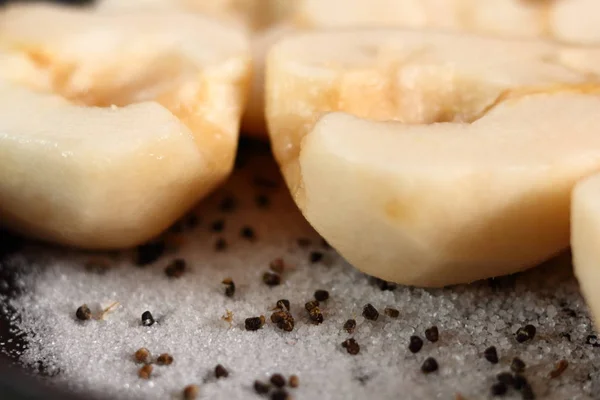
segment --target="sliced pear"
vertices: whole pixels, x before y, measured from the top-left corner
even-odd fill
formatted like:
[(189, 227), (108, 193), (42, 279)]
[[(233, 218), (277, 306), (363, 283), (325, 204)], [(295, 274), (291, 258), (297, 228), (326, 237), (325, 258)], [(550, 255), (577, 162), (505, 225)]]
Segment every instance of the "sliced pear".
[(536, 1), (518, 0), (326, 0), (300, 0), (296, 17), (300, 25), (308, 27), (348, 27), (352, 26), (442, 28), (447, 29), (507, 36), (532, 37), (547, 37), (575, 43), (596, 43), (600, 41), (600, 4), (594, 0)]
[[(456, 34), (399, 30), (353, 30), (344, 32), (307, 33), (282, 40), (272, 49), (267, 62), (267, 116), (274, 153), (294, 198), (311, 224), (358, 268), (382, 278), (408, 284), (434, 286), (462, 282), (516, 271), (532, 266), (568, 246), (568, 193), (575, 179), (595, 170), (595, 158), (589, 170), (575, 165), (571, 170), (559, 164), (547, 177), (555, 186), (556, 192), (526, 175), (542, 167), (540, 159), (532, 158), (533, 171), (524, 168), (518, 151), (544, 156), (542, 149), (559, 152), (562, 143), (558, 138), (550, 140), (551, 134), (565, 133), (550, 127), (572, 124), (582, 131), (576, 135), (596, 133), (588, 115), (548, 112), (556, 100), (543, 100), (548, 109), (524, 102), (513, 114), (508, 112), (515, 98), (551, 93), (573, 92), (598, 93), (598, 80), (600, 51), (595, 48), (573, 48), (542, 41), (507, 40)], [(355, 121), (349, 117), (326, 117), (311, 135), (316, 138), (305, 138), (322, 114), (341, 111), (374, 121), (398, 121), (388, 126)], [(511, 138), (530, 131), (541, 143), (524, 146)], [(596, 97), (573, 94), (574, 104), (596, 104)], [(494, 166), (477, 166), (478, 157), (501, 157)], [(569, 125), (567, 138), (585, 149), (595, 142), (573, 140), (575, 132)], [(475, 142), (489, 137), (488, 130), (502, 147), (493, 152), (488, 142)], [(530, 110), (532, 114), (521, 120), (518, 110)], [(506, 116), (506, 125), (495, 115)], [(352, 159), (345, 151), (352, 148)], [(353, 151), (364, 150), (364, 157)]]
[(552, 4), (548, 14), (549, 25), (551, 30), (552, 36), (563, 41), (567, 42), (587, 44), (592, 44), (600, 42), (600, 3), (594, 0), (577, 0), (573, 1), (557, 1)]
[(351, 29), (346, 31), (305, 33), (286, 38), (277, 43), (270, 52), (267, 64), (266, 95), (267, 117), (274, 154), (292, 191), (296, 188), (299, 178), (296, 163), (302, 138), (309, 132), (318, 118), (325, 112), (342, 111), (364, 118), (384, 121), (393, 120), (413, 124), (424, 124), (448, 121), (471, 121), (507, 90), (559, 83), (578, 83), (600, 80), (600, 48), (576, 48), (538, 40), (514, 40), (476, 36), (467, 34), (394, 29), (362, 30)]
[(323, 117), (304, 141), (299, 160), (301, 181), (295, 196), (305, 216), (317, 230), (356, 267), (380, 278), (409, 285), (442, 286), (512, 273), (535, 266), (569, 246), (570, 193), (577, 181), (600, 170), (600, 137), (597, 126), (600, 121), (600, 87), (591, 94), (572, 92), (530, 95), (501, 102), (473, 123), (444, 123), (416, 126), (393, 122), (373, 122), (342, 113), (334, 113)]
[(239, 127), (251, 70), (249, 45), (246, 36), (209, 19), (173, 11), (124, 12), (111, 16), (51, 6), (12, 6), (0, 14), (0, 190), (0, 220), (2, 224), (31, 236), (64, 244), (94, 249), (128, 247), (144, 241), (158, 234), (225, 179), (232, 169)]
[(177, 8), (187, 11), (205, 14), (235, 23), (253, 31), (263, 29), (287, 16), (295, 5), (298, 0), (192, 0), (100, 0), (95, 4), (96, 9), (103, 11), (114, 11), (156, 8), (170, 9)]
[(102, 0), (97, 3), (97, 9), (103, 12), (113, 13), (122, 10), (132, 10), (149, 8), (158, 9), (180, 9), (197, 13), (207, 14), (236, 25), (248, 31), (251, 39), (253, 66), (253, 75), (249, 99), (242, 120), (242, 133), (262, 139), (268, 137), (267, 132), (264, 111), (265, 107), (264, 96), (264, 77), (265, 57), (271, 45), (284, 36), (293, 32), (297, 29), (288, 20), (298, 0), (186, 0)]
[(600, 247), (598, 243), (600, 239), (600, 173), (581, 181), (576, 185), (572, 195), (571, 222), (571, 242), (574, 270), (583, 294), (590, 309), (596, 326), (600, 328), (600, 293), (597, 288), (600, 281)]

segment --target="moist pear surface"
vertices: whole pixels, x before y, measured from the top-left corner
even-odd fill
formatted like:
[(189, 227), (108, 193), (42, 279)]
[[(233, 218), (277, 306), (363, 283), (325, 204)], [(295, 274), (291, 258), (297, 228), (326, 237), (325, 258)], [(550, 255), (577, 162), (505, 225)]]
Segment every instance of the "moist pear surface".
[[(352, 30), (333, 32), (307, 33), (280, 41), (270, 53), (267, 65), (267, 117), (273, 150), (295, 200), (313, 226), (356, 267), (384, 279), (423, 286), (438, 286), (505, 274), (531, 267), (568, 247), (569, 193), (576, 180), (597, 170), (595, 139), (595, 127), (600, 51), (595, 48), (577, 48), (536, 40), (510, 40), (450, 33), (403, 30)], [(395, 121), (389, 125), (339, 116), (322, 117), (338, 110), (370, 121)], [(567, 140), (577, 144), (565, 158), (559, 157)], [(494, 159), (499, 165), (486, 167)], [(352, 147), (352, 157), (344, 151)]]
[(600, 281), (600, 248), (598, 244), (600, 240), (600, 173), (578, 183), (573, 192), (572, 198), (571, 221), (571, 245), (574, 270), (581, 289), (592, 314), (596, 327), (600, 327), (600, 293), (597, 288)]
[(302, 139), (322, 114), (335, 111), (343, 111), (363, 118), (385, 121), (390, 120), (413, 124), (427, 124), (437, 122), (468, 122), (475, 118), (507, 91), (567, 83), (600, 82), (600, 48), (578, 48), (537, 40), (511, 40), (456, 33), (393, 29), (350, 29), (334, 32), (317, 32), (300, 34), (283, 39), (274, 46), (267, 59), (266, 92), (266, 114), (274, 154), (281, 167), (289, 187), (293, 192), (299, 180), (296, 162)]
[(3, 111), (0, 120), (0, 151), (3, 161), (0, 166), (0, 220), (11, 228), (42, 239), (87, 248), (114, 248), (132, 246), (155, 236), (227, 177), (233, 165), (240, 119), (249, 85), (250, 55), (247, 37), (210, 19), (174, 11), (123, 12), (118, 15), (107, 15), (52, 6), (27, 5), (10, 7), (0, 13), (0, 101)]
[(443, 286), (511, 273), (535, 266), (569, 246), (570, 193), (577, 181), (600, 170), (600, 138), (596, 124), (600, 122), (600, 90), (592, 94), (572, 93), (538, 94), (502, 102), (473, 123), (442, 123), (420, 126), (369, 121), (337, 112), (323, 117), (305, 139), (300, 156), (301, 183), (295, 197), (305, 216), (320, 233), (354, 265), (365, 272), (390, 281), (419, 286)]
[(249, 32), (251, 42), (253, 66), (251, 88), (249, 97), (242, 120), (242, 133), (259, 138), (267, 138), (267, 132), (264, 111), (264, 78), (265, 58), (270, 46), (282, 37), (297, 30), (289, 20), (294, 8), (299, 3), (295, 0), (159, 0), (102, 0), (97, 3), (97, 10), (108, 13), (117, 13), (121, 10), (143, 10), (147, 8), (164, 9), (177, 9), (214, 16), (224, 22), (229, 23)]
[(299, 0), (296, 21), (301, 26), (319, 28), (334, 28), (358, 26), (389, 27), (438, 28), (448, 30), (490, 34), (508, 37), (548, 38), (564, 42), (589, 44), (600, 42), (600, 3), (595, 0), (467, 0)]

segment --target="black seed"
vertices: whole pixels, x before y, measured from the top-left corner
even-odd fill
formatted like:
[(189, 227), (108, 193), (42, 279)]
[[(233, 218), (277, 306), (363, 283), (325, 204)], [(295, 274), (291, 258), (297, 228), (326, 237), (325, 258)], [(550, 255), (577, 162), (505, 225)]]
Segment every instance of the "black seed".
[(437, 326), (433, 326), (425, 330), (425, 335), (427, 339), (431, 342), (437, 342), (439, 339), (439, 332)]
[(397, 285), (394, 283), (389, 282), (375, 277), (370, 277), (371, 281), (383, 291), (392, 291), (396, 289)]
[(225, 221), (222, 219), (218, 219), (220, 220), (216, 220), (211, 224), (210, 229), (214, 232), (221, 232), (224, 230), (225, 226)]
[(322, 252), (314, 251), (312, 251), (309, 256), (309, 259), (310, 263), (315, 263), (319, 262), (323, 259), (324, 255)]
[(277, 323), (277, 327), (287, 332), (289, 332), (293, 330), (294, 326), (294, 318), (288, 313), (286, 317)]
[(423, 363), (421, 367), (421, 371), (426, 374), (433, 372), (438, 370), (438, 364), (434, 357), (428, 357)]
[[(517, 331), (516, 336), (515, 338), (517, 342), (522, 343), (530, 339), (527, 333), (521, 331)], [(520, 327), (519, 329), (521, 329)]]
[(233, 297), (236, 289), (235, 284), (231, 278), (227, 278), (222, 281), (222, 284), (226, 285), (225, 286), (225, 295), (228, 297)]
[(343, 329), (349, 333), (351, 334), (354, 333), (356, 326), (356, 321), (353, 319), (348, 319), (344, 324)]
[(321, 304), (317, 301), (310, 301), (306, 303), (305, 304), (305, 308), (308, 312), (309, 311), (319, 306)]
[(310, 246), (311, 244), (311, 243), (310, 239), (306, 238), (298, 238), (297, 241), (297, 243), (299, 246), (304, 248)]
[(293, 330), (294, 326), (294, 318), (289, 312), (282, 310), (274, 312), (271, 316), (271, 322), (275, 323), (279, 329), (289, 332)]
[(369, 320), (375, 321), (379, 318), (379, 313), (375, 307), (369, 303), (368, 304), (364, 306), (362, 314), (365, 318)]
[(298, 376), (294, 375), (291, 375), (288, 380), (289, 387), (296, 388), (299, 386), (299, 380)]
[(86, 304), (84, 304), (77, 308), (76, 313), (76, 318), (82, 321), (88, 320), (91, 319), (92, 314), (90, 309), (89, 308)]
[(534, 325), (530, 324), (529, 324), (524, 327), (525, 333), (526, 331), (529, 336), (529, 338), (532, 339), (535, 337), (536, 333), (536, 328)]
[(308, 311), (310, 319), (314, 322), (318, 324), (322, 323), (324, 319), (323, 315), (319, 307), (319, 302), (317, 301), (310, 301), (306, 303), (305, 304), (305, 309)]
[(564, 337), (565, 338), (570, 342), (571, 342), (571, 337), (570, 333), (566, 332), (561, 332), (560, 335), (560, 337)]
[(319, 307), (315, 307), (310, 310), (309, 311), (309, 316), (311, 320), (317, 324), (323, 323), (324, 319), (324, 318), (322, 313)]
[(172, 356), (171, 355), (167, 353), (163, 353), (157, 357), (157, 364), (160, 365), (170, 365), (172, 364), (174, 360)]
[(495, 346), (491, 346), (484, 350), (484, 356), (486, 360), (493, 364), (497, 364), (499, 360), (496, 347)]
[(273, 313), (270, 318), (271, 320), (271, 322), (276, 323), (280, 322), (285, 316), (286, 311), (277, 311)]
[(329, 299), (329, 292), (325, 290), (318, 290), (314, 292), (314, 297), (317, 301), (321, 302), (325, 301)]
[(536, 329), (534, 325), (529, 324), (524, 327), (519, 328), (516, 333), (516, 338), (517, 342), (522, 343), (528, 340), (529, 340), (533, 339), (536, 333)]
[(553, 370), (549, 373), (550, 378), (554, 379), (560, 376), (568, 367), (568, 361), (563, 359), (558, 362), (555, 366)]
[(515, 374), (513, 380), (513, 386), (515, 389), (520, 391), (520, 390), (525, 387), (530, 385), (529, 384), (525, 377), (521, 375), (517, 374)]
[(410, 337), (409, 342), (409, 350), (413, 353), (418, 353), (421, 349), (423, 345), (423, 340), (419, 337), (414, 335)]
[(180, 258), (173, 260), (170, 264), (165, 267), (165, 274), (170, 278), (180, 278), (184, 273), (186, 269), (186, 261)]
[(287, 400), (289, 399), (289, 395), (288, 392), (283, 389), (276, 389), (271, 395), (271, 400)]
[(245, 321), (245, 329), (249, 331), (255, 331), (259, 329), (264, 325), (265, 317), (261, 315), (260, 317), (255, 317), (247, 318)]
[(253, 228), (252, 228), (248, 226), (243, 226), (240, 232), (240, 234), (242, 237), (251, 241), (255, 240), (256, 237)]
[(358, 354), (360, 350), (360, 346), (359, 345), (354, 338), (350, 338), (342, 342), (342, 347), (346, 348), (346, 349), (349, 354), (354, 355)]
[(218, 364), (215, 368), (215, 376), (217, 379), (224, 378), (229, 376), (229, 373), (227, 369), (225, 368), (220, 364)]
[(260, 208), (268, 208), (268, 207), (270, 204), (270, 200), (268, 196), (263, 194), (258, 194), (255, 199), (256, 205)]
[(290, 310), (290, 304), (289, 300), (285, 299), (279, 299), (276, 304), (276, 308), (281, 309), (279, 310), (284, 310), (284, 309), (288, 311)]
[(400, 313), (399, 314), (399, 310), (393, 308), (387, 307), (384, 309), (384, 313), (391, 318), (398, 318)]
[(491, 388), (491, 392), (492, 396), (503, 396), (507, 391), (507, 387), (504, 383), (500, 382), (496, 382), (498, 383), (493, 384)]
[(153, 316), (150, 311), (144, 311), (141, 317), (142, 325), (145, 326), (150, 326), (154, 324), (155, 322)]
[(516, 357), (512, 360), (510, 368), (513, 372), (518, 373), (522, 373), (525, 369), (526, 365), (525, 364), (520, 358)]
[(281, 281), (281, 277), (279, 274), (269, 271), (265, 272), (264, 273), (262, 279), (265, 284), (272, 287), (275, 286), (280, 285)]
[(227, 241), (223, 238), (218, 238), (215, 243), (214, 245), (214, 249), (217, 251), (224, 251), (227, 247)]
[(280, 388), (284, 387), (286, 383), (286, 379), (280, 374), (273, 374), (270, 379), (270, 382), (275, 386), (279, 388)]
[(232, 212), (236, 207), (237, 203), (235, 199), (231, 196), (226, 196), (228, 197), (223, 198), (219, 205), (219, 209), (223, 212)]
[(154, 241), (138, 246), (136, 250), (136, 261), (135, 261), (138, 266), (144, 266), (150, 264), (154, 262), (164, 255), (166, 249), (166, 245), (164, 241)]
[(586, 338), (586, 344), (592, 345), (594, 347), (600, 347), (600, 342), (599, 344), (597, 339), (598, 339), (596, 335), (588, 335)]
[(199, 390), (200, 390), (198, 386), (193, 384), (185, 387), (183, 391), (183, 396), (184, 400), (195, 400), (199, 394)]
[(509, 372), (501, 372), (503, 373), (499, 373), (496, 377), (498, 381), (508, 386), (514, 386), (514, 380), (513, 375)]
[(146, 348), (140, 348), (135, 352), (134, 357), (135, 361), (139, 363), (150, 364), (151, 362), (151, 355), (150, 351)]
[(269, 268), (273, 271), (279, 274), (283, 274), (285, 267), (285, 263), (283, 259), (281, 258), (276, 258), (269, 263)]
[(532, 388), (530, 384), (527, 383), (526, 385), (521, 388), (521, 396), (523, 400), (533, 400), (535, 399), (535, 395)]
[(254, 390), (259, 394), (265, 394), (269, 392), (270, 388), (271, 387), (267, 384), (257, 380), (254, 383)]
[(141, 367), (138, 372), (138, 376), (142, 379), (149, 379), (151, 375), (153, 370), (153, 366), (149, 364), (148, 364)]

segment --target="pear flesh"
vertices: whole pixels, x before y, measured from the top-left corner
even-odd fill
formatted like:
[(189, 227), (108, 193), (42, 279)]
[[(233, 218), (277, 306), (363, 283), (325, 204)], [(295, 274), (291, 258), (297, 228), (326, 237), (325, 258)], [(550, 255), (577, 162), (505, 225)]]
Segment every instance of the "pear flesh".
[(599, 111), (599, 49), (571, 47), (543, 41), (511, 40), (449, 33), (402, 30), (350, 30), (338, 32), (307, 33), (282, 40), (272, 49), (267, 62), (267, 119), (274, 152), (293, 197), (310, 223), (357, 268), (381, 278), (409, 285), (441, 286), (511, 273), (535, 266), (569, 246), (569, 194), (576, 181), (600, 169), (596, 122)]
[(597, 288), (600, 281), (600, 248), (598, 244), (600, 240), (600, 173), (582, 181), (577, 184), (572, 195), (571, 224), (571, 243), (574, 271), (579, 283), (582, 292), (591, 311), (596, 327), (600, 327), (600, 293)]
[(241, 123), (241, 128), (244, 135), (265, 139), (267, 135), (264, 111), (264, 77), (265, 57), (271, 45), (281, 38), (297, 30), (295, 26), (289, 20), (297, 1), (293, 0), (126, 0), (102, 0), (97, 2), (96, 9), (104, 13), (117, 13), (126, 10), (143, 10), (148, 8), (161, 9), (179, 9), (189, 12), (209, 15), (247, 31), (250, 34), (253, 65), (252, 72), (251, 89)]
[(600, 42), (600, 4), (595, 0), (535, 1), (513, 0), (313, 0), (300, 0), (297, 5), (296, 19), (300, 26), (315, 28), (367, 27), (396, 27), (433, 28), (456, 31), (490, 34), (507, 37), (549, 38), (564, 42), (583, 44), (591, 44)]
[(232, 170), (240, 120), (248, 88), (251, 69), (249, 43), (243, 34), (206, 18), (173, 11), (122, 13), (110, 16), (53, 6), (28, 5), (9, 7), (0, 14), (0, 157), (0, 223), (35, 238), (90, 249), (122, 248), (136, 245), (159, 234), (225, 179)]
[(533, 95), (501, 103), (474, 123), (443, 123), (421, 126), (369, 121), (337, 112), (323, 117), (304, 141), (299, 159), (301, 182), (295, 194), (307, 219), (353, 265), (365, 272), (390, 281), (419, 286), (442, 286), (508, 274), (538, 265), (569, 246), (570, 193), (577, 181), (600, 170), (600, 137), (596, 125), (600, 120), (600, 96), (581, 93)]
[(274, 154), (281, 167), (289, 187), (294, 192), (299, 181), (297, 161), (302, 139), (322, 114), (337, 111), (347, 112), (362, 118), (384, 121), (397, 121), (409, 124), (429, 124), (437, 122), (463, 122), (472, 120), (507, 91), (552, 85), (600, 82), (600, 47), (574, 47), (538, 40), (512, 40), (457, 33), (392, 29), (350, 29), (333, 32), (307, 32), (282, 39), (270, 51), (267, 61), (266, 84), (266, 116)]

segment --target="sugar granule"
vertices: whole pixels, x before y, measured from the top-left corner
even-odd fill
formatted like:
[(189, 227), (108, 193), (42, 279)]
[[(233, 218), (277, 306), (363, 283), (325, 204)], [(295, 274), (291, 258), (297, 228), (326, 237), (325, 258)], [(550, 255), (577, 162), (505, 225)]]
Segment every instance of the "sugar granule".
[[(354, 399), (358, 398), (403, 399), (453, 398), (458, 392), (465, 399), (487, 399), (499, 373), (509, 370), (511, 360), (517, 356), (527, 364), (526, 378), (539, 399), (592, 399), (600, 390), (600, 362), (594, 342), (586, 345), (586, 338), (595, 333), (566, 256), (533, 270), (516, 276), (434, 290), (402, 287), (373, 280), (353, 268), (327, 247), (303, 219), (280, 182), (275, 179), (276, 169), (268, 162), (268, 153), (252, 153), (247, 165), (232, 178), (225, 188), (198, 207), (206, 223), (184, 233), (186, 239), (175, 254), (169, 254), (162, 244), (143, 247), (134, 254), (121, 253), (101, 275), (85, 269), (89, 254), (30, 245), (6, 267), (19, 269), (18, 283), (22, 293), (17, 297), (4, 300), (4, 311), (16, 309), (11, 322), (19, 333), (27, 336), (28, 346), (21, 350), (20, 362), (36, 370), (41, 361), (51, 381), (84, 392), (94, 392), (109, 398), (134, 399), (160, 399), (181, 397), (183, 389), (196, 382), (201, 388), (202, 399), (243, 399), (255, 397), (254, 381), (267, 382), (273, 374), (296, 375), (305, 383), (289, 392), (295, 399)], [(268, 320), (258, 331), (245, 331), (244, 318), (269, 314), (279, 299), (287, 299), (296, 318), (293, 332), (283, 331)], [(148, 380), (140, 379), (133, 354), (142, 347), (156, 354), (169, 353), (177, 360), (170, 366), (156, 366)], [(96, 308), (113, 300), (121, 304), (107, 319), (80, 323), (73, 313), (84, 302)], [(324, 323), (314, 325), (304, 307), (317, 288), (326, 288), (331, 296), (322, 310)], [(268, 287), (261, 279), (267, 265), (276, 258), (286, 259), (285, 279), (278, 286)], [(419, 335), (436, 324), (443, 336), (437, 344), (428, 343), (415, 355), (408, 350), (410, 336)], [(399, 309), (401, 317), (364, 321), (363, 306), (368, 303)], [(269, 183), (269, 209), (255, 207), (256, 176)], [(187, 268), (182, 279), (167, 279), (163, 267), (175, 258), (187, 261)], [(540, 332), (533, 341), (518, 343), (514, 338), (519, 327), (532, 323)], [(352, 357), (339, 344), (348, 339), (349, 318), (361, 353)], [(235, 212), (224, 214), (218, 207), (225, 193), (236, 197)], [(432, 356), (441, 367), (433, 376), (421, 373), (422, 362)], [(480, 355), (493, 345), (502, 356), (498, 364), (491, 364)], [(223, 296), (223, 277), (230, 277), (236, 284), (235, 297)], [(560, 359), (569, 363), (558, 379), (550, 379), (548, 374)], [(231, 372), (227, 379), (214, 379), (214, 366), (223, 363)], [(140, 315), (150, 309), (159, 323), (146, 327), (141, 324)], [(250, 225), (256, 234), (254, 243), (240, 236), (239, 232)], [(227, 251), (214, 252), (214, 242), (220, 238), (227, 241)], [(519, 398), (518, 392), (510, 389), (506, 398)], [(10, 339), (0, 337), (0, 346), (4, 347)], [(147, 265), (143, 268), (135, 267), (135, 262)], [(226, 310), (229, 322), (221, 319)]]

